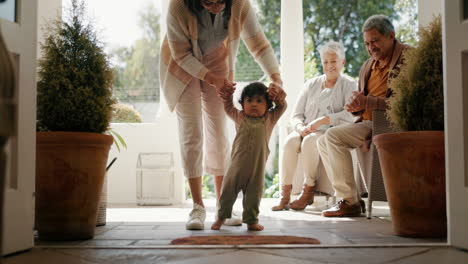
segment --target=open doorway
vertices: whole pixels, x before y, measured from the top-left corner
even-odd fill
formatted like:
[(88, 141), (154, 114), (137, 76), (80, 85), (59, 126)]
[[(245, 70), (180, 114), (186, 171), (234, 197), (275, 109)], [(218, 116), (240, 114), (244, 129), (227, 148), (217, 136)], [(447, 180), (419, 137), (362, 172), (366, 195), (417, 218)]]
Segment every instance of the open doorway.
[[(110, 204), (108, 225), (98, 230), (95, 244), (104, 243), (97, 240), (109, 240), (120, 245), (136, 245), (152, 243), (165, 243), (174, 238), (190, 235), (201, 235), (213, 233), (205, 227), (205, 231), (187, 231), (183, 228), (188, 214), (190, 203), (186, 203), (187, 192), (178, 186), (184, 186), (178, 163), (178, 151), (173, 152), (172, 174), (167, 174), (169, 187), (159, 186), (162, 191), (174, 188), (161, 196), (157, 196), (159, 191), (148, 190), (150, 197), (160, 199), (159, 203), (178, 204), (182, 205), (128, 208), (123, 205), (138, 204), (137, 190), (148, 188), (137, 184), (137, 164), (138, 154), (147, 152), (147, 149), (139, 150), (128, 149), (112, 152), (118, 159), (116, 166), (109, 173), (109, 190)], [(146, 139), (154, 136), (155, 131), (161, 130), (155, 119), (158, 108), (159, 98), (158, 80), (150, 73), (157, 72), (158, 53), (160, 29), (155, 21), (159, 21), (158, 1), (140, 1), (142, 6), (136, 10), (134, 19), (139, 20), (144, 29), (129, 29), (129, 32), (142, 31), (132, 42), (130, 35), (120, 27), (118, 34), (129, 43), (109, 51), (115, 60), (118, 81), (115, 88), (116, 95), (123, 104), (130, 105), (141, 117), (143, 132), (136, 132), (143, 140), (141, 144), (150, 147)], [(396, 237), (391, 234), (391, 223), (388, 217), (388, 208), (385, 203), (376, 205), (382, 207), (381, 215), (370, 220), (363, 218), (344, 218), (327, 221), (319, 216), (319, 211), (311, 208), (303, 212), (283, 212), (274, 214), (268, 210), (279, 195), (277, 159), (271, 154), (271, 166), (267, 179), (266, 194), (272, 199), (264, 199), (262, 207), (264, 222), (267, 228), (263, 233), (280, 234), (310, 235), (323, 238), (322, 244), (424, 243), (445, 242), (438, 240), (415, 240)], [(304, 5), (305, 28), (312, 29), (306, 36), (306, 77), (310, 77), (320, 72), (319, 63), (316, 56), (310, 56), (321, 42), (332, 37), (337, 38), (346, 31), (332, 28), (349, 25), (350, 21), (335, 19), (338, 24), (318, 30), (318, 23), (325, 20), (330, 21), (334, 19), (313, 20), (311, 13), (318, 13), (314, 6), (314, 1), (303, 1)], [(279, 56), (279, 20), (274, 18), (280, 18), (279, 1), (254, 1), (258, 9), (261, 23)], [(247, 54), (246, 48), (242, 46), (239, 52), (238, 66), (238, 81), (262, 80), (263, 76), (261, 71)], [(390, 12), (398, 8), (398, 4), (407, 8), (410, 1), (386, 1), (375, 10), (368, 10), (369, 14)], [(359, 22), (356, 23), (357, 32), (354, 37), (343, 41), (352, 50), (365, 50), (360, 48), (361, 39)], [(139, 137), (132, 133), (140, 126), (127, 122), (120, 127), (127, 132), (122, 133), (128, 144), (132, 140)], [(348, 73), (356, 75), (365, 55), (356, 53), (348, 56), (357, 60), (349, 63)], [(207, 225), (214, 219), (215, 203), (213, 199), (206, 203), (208, 208)], [(88, 5), (91, 10), (94, 2), (106, 5), (106, 12), (111, 5), (116, 9), (119, 5), (118, 1), (106, 2), (108, 1), (89, 1)], [(206, 198), (214, 197), (211, 178), (207, 177), (205, 193)], [(330, 205), (324, 196), (318, 202), (316, 209)], [(229, 233), (244, 233), (245, 225), (242, 229), (235, 227), (227, 229)], [(121, 3), (126, 12), (132, 12), (127, 3)], [(412, 32), (406, 36), (411, 42)], [(235, 210), (241, 211), (238, 202)], [(170, 135), (178, 131), (164, 132)], [(174, 123), (167, 127), (175, 129)], [(409, 13), (413, 15), (414, 10), (410, 9)], [(352, 9), (352, 7), (343, 7), (343, 9)], [(328, 10), (325, 14), (334, 14)], [(404, 22), (403, 26), (412, 25)], [(104, 32), (111, 28), (105, 27)], [(131, 156), (126, 162), (126, 156)], [(155, 237), (168, 239), (154, 239)]]

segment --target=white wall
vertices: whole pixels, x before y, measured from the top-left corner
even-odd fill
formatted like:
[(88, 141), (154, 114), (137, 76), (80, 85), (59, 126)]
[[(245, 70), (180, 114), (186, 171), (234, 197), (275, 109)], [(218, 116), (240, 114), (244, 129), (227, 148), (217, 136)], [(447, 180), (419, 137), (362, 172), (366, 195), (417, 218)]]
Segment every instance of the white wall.
[[(137, 202), (137, 186), (136, 179), (138, 154), (144, 152), (172, 152), (174, 161), (174, 190), (175, 196), (170, 202), (174, 204), (182, 203), (185, 198), (185, 181), (183, 174), (180, 157), (179, 150), (176, 119), (167, 118), (160, 118), (154, 123), (149, 123), (135, 124), (125, 123), (121, 124), (115, 123), (111, 125), (112, 130), (118, 132), (124, 139), (127, 145), (127, 149), (122, 149), (119, 153), (114, 144), (109, 155), (109, 162), (113, 157), (117, 157), (117, 160), (108, 172), (108, 203), (112, 205), (135, 205)], [(154, 185), (154, 189), (163, 188), (160, 192), (166, 192), (169, 186)]]
[[(38, 38), (38, 44), (42, 43), (44, 41), (45, 25), (56, 18), (61, 17), (62, 11), (62, 0), (40, 0), (40, 4), (38, 6), (38, 18), (37, 16), (38, 24), (38, 28), (37, 32)], [(39, 45), (37, 47), (37, 57), (40, 58), (42, 53)]]
[(433, 18), (435, 16), (440, 14), (442, 9), (442, 0), (418, 0), (418, 18), (419, 26), (425, 26), (429, 24), (429, 23)]

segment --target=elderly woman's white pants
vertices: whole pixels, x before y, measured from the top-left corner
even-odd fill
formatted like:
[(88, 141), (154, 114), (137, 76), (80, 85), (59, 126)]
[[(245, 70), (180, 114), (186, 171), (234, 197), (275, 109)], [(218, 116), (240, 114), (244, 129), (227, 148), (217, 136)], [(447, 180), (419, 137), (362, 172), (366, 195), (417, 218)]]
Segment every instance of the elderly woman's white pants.
[(224, 175), (225, 162), (229, 149), (226, 125), (226, 116), (222, 101), (218, 96), (215, 88), (202, 81), (194, 78), (183, 92), (175, 109), (178, 117), (179, 141), (184, 171), (184, 175), (188, 178), (194, 178), (202, 176), (203, 170), (202, 166), (203, 154), (203, 148), (205, 151), (205, 155), (203, 165), (206, 172), (217, 176)]
[(283, 147), (283, 153), (282, 166), (280, 174), (280, 180), (282, 185), (290, 185), (293, 181), (299, 159), (302, 159), (303, 170), (305, 182), (308, 186), (314, 186), (317, 178), (318, 168), (321, 161), (316, 142), (324, 134), (318, 131), (310, 134), (302, 138), (299, 133), (294, 131), (288, 135), (288, 136)]

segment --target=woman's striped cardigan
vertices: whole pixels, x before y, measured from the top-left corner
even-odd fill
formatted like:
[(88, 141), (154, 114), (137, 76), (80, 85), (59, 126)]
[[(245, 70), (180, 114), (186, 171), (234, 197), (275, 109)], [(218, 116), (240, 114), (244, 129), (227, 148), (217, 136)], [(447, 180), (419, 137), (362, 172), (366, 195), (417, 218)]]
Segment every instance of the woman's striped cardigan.
[[(170, 110), (173, 111), (178, 101), (181, 94), (194, 77), (202, 81), (209, 70), (201, 63), (202, 55), (201, 51), (198, 45), (197, 19), (188, 9), (184, 4), (184, 0), (171, 0), (169, 7), (167, 18), (167, 33), (162, 44), (161, 50), (160, 73), (160, 82), (162, 90)], [(233, 0), (231, 16), (228, 26), (228, 35), (225, 43), (228, 48), (228, 58), (229, 80), (234, 80), (235, 59), (237, 55), (240, 39), (242, 39), (255, 59), (259, 64), (264, 72), (270, 76), (275, 73), (279, 73), (279, 66), (273, 50), (270, 44), (266, 38), (256, 18), (255, 11), (248, 0)]]

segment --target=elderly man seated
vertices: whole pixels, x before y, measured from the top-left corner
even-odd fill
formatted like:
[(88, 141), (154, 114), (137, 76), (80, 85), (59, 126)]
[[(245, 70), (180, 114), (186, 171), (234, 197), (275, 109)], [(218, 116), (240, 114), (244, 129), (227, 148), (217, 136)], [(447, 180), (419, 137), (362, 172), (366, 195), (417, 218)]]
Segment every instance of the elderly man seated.
[(370, 57), (362, 66), (359, 76), (359, 91), (354, 92), (345, 109), (359, 117), (356, 123), (330, 128), (318, 141), (318, 148), (325, 168), (336, 194), (341, 200), (331, 208), (321, 212), (326, 217), (353, 217), (360, 216), (363, 203), (357, 193), (350, 150), (362, 146), (370, 138), (372, 123), (372, 111), (376, 109), (385, 110), (387, 105), (386, 100), (392, 93), (388, 85), (389, 81), (397, 75), (403, 60), (403, 53), (409, 47), (401, 43), (395, 38), (395, 30), (388, 17), (381, 15), (375, 15), (368, 18), (365, 22), (362, 29), (365, 44)]

